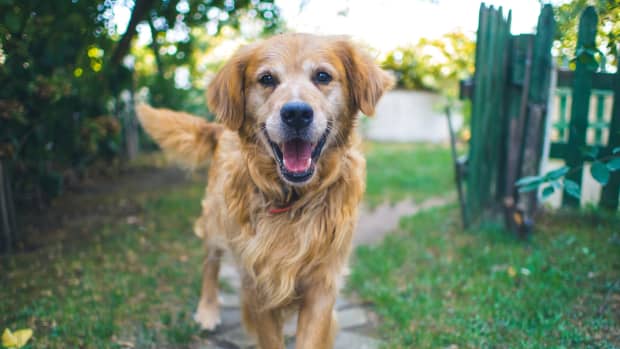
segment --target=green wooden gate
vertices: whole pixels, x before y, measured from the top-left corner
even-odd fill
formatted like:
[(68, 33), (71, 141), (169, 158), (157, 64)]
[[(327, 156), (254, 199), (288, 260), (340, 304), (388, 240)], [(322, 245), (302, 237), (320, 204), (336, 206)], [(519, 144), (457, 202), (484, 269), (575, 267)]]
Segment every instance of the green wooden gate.
[[(540, 166), (543, 155), (550, 98), (550, 82), (553, 70), (551, 51), (555, 25), (552, 6), (544, 6), (539, 17), (536, 34), (510, 35), (511, 14), (504, 16), (501, 8), (488, 7), (481, 4), (477, 39), (475, 75), (472, 83), (462, 85), (462, 96), (472, 100), (471, 138), (467, 164), (465, 212), (472, 221), (502, 213), (508, 228), (525, 233), (537, 208), (538, 191), (520, 192), (516, 186), (517, 179), (527, 177), (540, 177)], [(576, 71), (559, 71), (557, 77), (557, 91), (559, 118), (554, 125), (558, 138), (551, 144), (550, 157), (564, 160), (571, 169), (551, 176), (566, 175), (566, 180), (581, 184), (585, 154), (596, 154), (595, 158), (611, 158), (620, 145), (620, 69), (616, 74), (598, 73), (593, 55), (596, 51), (595, 38), (598, 18), (593, 7), (588, 7), (581, 15), (576, 53)], [(609, 182), (602, 191), (600, 206), (617, 211), (620, 191), (620, 171), (611, 172)], [(574, 190), (562, 197), (565, 206), (579, 206)], [(604, 118), (607, 101), (613, 96), (612, 117), (608, 120)], [(593, 95), (595, 105), (589, 106)], [(590, 122), (589, 110), (594, 110)], [(555, 188), (548, 187), (550, 193)]]
[(526, 229), (527, 217), (536, 207), (536, 196), (532, 193), (519, 193), (515, 186), (517, 178), (538, 173), (543, 146), (544, 130), (547, 114), (547, 106), (552, 65), (551, 48), (555, 26), (552, 8), (548, 5), (543, 8), (538, 21), (537, 34), (510, 35), (511, 12), (505, 17), (501, 8), (488, 7), (482, 3), (480, 10), (477, 38), (475, 73), (471, 91), (463, 91), (465, 96), (469, 95), (472, 102), (471, 138), (468, 159), (466, 185), (466, 199), (467, 215), (474, 221), (484, 217), (486, 213), (492, 214), (503, 213), (507, 224), (512, 228), (520, 231)]
[[(557, 87), (558, 109), (558, 117), (554, 125), (556, 140), (551, 144), (550, 157), (564, 160), (566, 165), (576, 170), (568, 173), (566, 178), (579, 184), (583, 184), (583, 165), (587, 162), (592, 162), (593, 158), (603, 158), (611, 156), (613, 149), (620, 146), (620, 66), (615, 74), (596, 72), (598, 66), (592, 56), (596, 43), (597, 14), (593, 7), (589, 7), (582, 14), (580, 20), (575, 62), (576, 66), (575, 71), (558, 71)], [(617, 210), (620, 188), (620, 172), (611, 172), (609, 183), (602, 188), (600, 206), (612, 210)], [(581, 201), (576, 197), (569, 195), (565, 191), (562, 201), (563, 206), (578, 207)], [(611, 119), (605, 117), (611, 103)]]

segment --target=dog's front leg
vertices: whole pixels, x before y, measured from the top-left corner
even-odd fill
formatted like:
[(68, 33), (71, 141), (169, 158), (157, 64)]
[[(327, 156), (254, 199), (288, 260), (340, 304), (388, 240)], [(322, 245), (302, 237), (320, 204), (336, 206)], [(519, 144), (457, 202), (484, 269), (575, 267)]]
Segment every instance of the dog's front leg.
[(284, 349), (283, 322), (282, 313), (277, 309), (270, 309), (264, 310), (261, 303), (256, 297), (256, 292), (254, 288), (246, 283), (244, 279), (242, 290), (242, 322), (247, 331), (257, 339), (259, 349)]
[(203, 270), (202, 289), (199, 304), (196, 312), (194, 315), (194, 320), (199, 323), (202, 329), (213, 330), (221, 323), (220, 316), (218, 298), (218, 279), (220, 264), (220, 260), (223, 252), (219, 248), (209, 247), (204, 263)]
[(312, 286), (312, 287), (305, 292), (301, 306), (298, 320), (296, 342), (296, 349), (330, 349), (333, 347), (334, 339), (337, 328), (337, 324), (333, 314), (333, 310), (336, 297), (336, 290), (322, 285)]

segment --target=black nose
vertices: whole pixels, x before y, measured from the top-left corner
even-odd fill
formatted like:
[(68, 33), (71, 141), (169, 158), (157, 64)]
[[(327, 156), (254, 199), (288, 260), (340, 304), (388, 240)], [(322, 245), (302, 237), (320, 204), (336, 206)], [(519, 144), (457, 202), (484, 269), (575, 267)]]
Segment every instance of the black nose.
[(307, 104), (302, 102), (289, 102), (284, 105), (281, 110), (281, 117), (283, 122), (290, 127), (298, 130), (302, 129), (306, 127), (312, 122), (313, 118), (313, 111), (311, 107)]

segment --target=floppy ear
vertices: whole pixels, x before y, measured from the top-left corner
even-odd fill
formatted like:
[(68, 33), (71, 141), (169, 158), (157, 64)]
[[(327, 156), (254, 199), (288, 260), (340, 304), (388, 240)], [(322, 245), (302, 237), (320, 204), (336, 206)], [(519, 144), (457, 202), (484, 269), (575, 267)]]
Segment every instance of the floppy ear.
[(236, 131), (240, 129), (243, 123), (245, 110), (244, 81), (244, 74), (252, 51), (251, 47), (247, 46), (238, 50), (233, 56), (216, 75), (207, 88), (207, 103), (210, 110), (215, 114), (216, 118), (230, 129)]
[(369, 55), (358, 48), (348, 40), (344, 40), (339, 43), (341, 57), (347, 76), (351, 98), (354, 104), (355, 109), (359, 109), (362, 113), (368, 116), (374, 115), (376, 105), (383, 93), (390, 89), (394, 86), (395, 81), (392, 75), (378, 67)]

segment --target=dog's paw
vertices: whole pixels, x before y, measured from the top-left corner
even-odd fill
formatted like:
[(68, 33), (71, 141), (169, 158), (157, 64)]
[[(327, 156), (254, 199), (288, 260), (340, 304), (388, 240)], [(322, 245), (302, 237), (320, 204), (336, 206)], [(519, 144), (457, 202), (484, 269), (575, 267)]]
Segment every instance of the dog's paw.
[(201, 329), (211, 331), (215, 330), (217, 326), (221, 324), (220, 314), (218, 305), (213, 305), (199, 304), (199, 305), (193, 317), (194, 321), (195, 321), (200, 325)]

